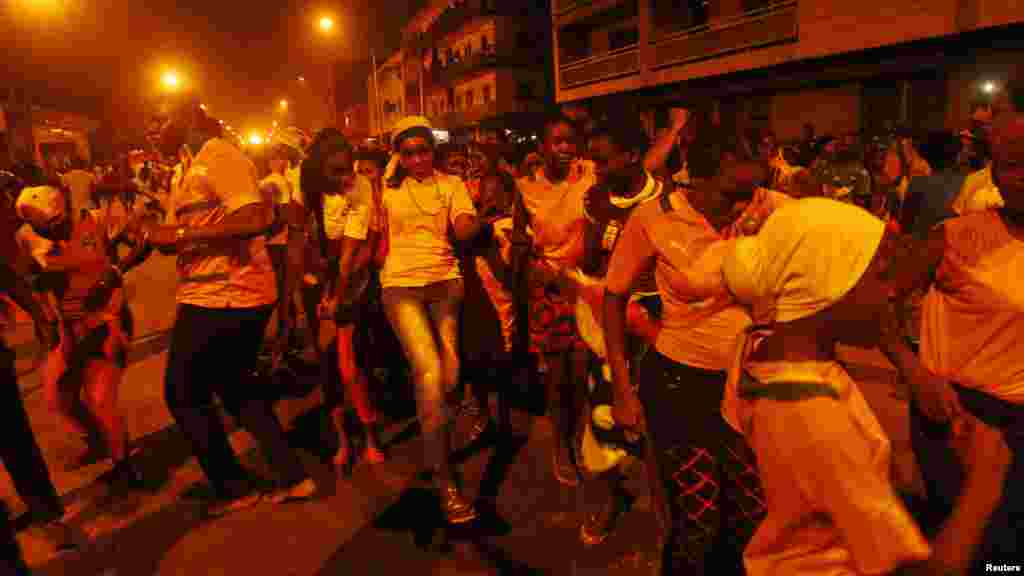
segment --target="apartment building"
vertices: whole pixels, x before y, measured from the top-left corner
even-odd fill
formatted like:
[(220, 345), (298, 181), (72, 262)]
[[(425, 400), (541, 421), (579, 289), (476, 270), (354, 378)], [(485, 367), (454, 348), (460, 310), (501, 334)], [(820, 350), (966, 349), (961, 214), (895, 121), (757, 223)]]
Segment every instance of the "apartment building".
[(367, 82), (370, 132), (374, 135), (384, 134), (390, 132), (392, 126), (407, 114), (403, 90), (404, 86), (403, 79), (404, 52), (398, 51), (383, 61), (378, 63), (376, 73), (371, 72)]
[(770, 128), (784, 138), (797, 137), (806, 123), (824, 132), (840, 133), (875, 129), (896, 123), (921, 128), (959, 128), (968, 116), (968, 103), (992, 91), (1024, 62), (1024, 11), (1017, 0), (909, 0), (902, 2), (873, 0), (553, 0), (551, 13), (555, 56), (556, 101), (588, 101), (603, 109), (612, 109), (626, 97), (658, 104), (673, 102), (690, 106), (711, 105), (728, 116)]
[[(399, 107), (404, 113), (426, 115), (437, 129), (449, 132), (457, 139), (472, 139), (483, 129), (491, 127), (525, 127), (536, 123), (546, 104), (552, 101), (553, 88), (549, 79), (552, 67), (550, 29), (550, 8), (543, 2), (520, 0), (432, 0), (403, 27), (402, 49), (394, 56), (403, 62), (399, 65), (401, 85)], [(383, 124), (375, 124), (374, 134), (386, 133), (390, 125), (386, 120)], [(378, 89), (385, 100), (380, 68), (378, 69)]]

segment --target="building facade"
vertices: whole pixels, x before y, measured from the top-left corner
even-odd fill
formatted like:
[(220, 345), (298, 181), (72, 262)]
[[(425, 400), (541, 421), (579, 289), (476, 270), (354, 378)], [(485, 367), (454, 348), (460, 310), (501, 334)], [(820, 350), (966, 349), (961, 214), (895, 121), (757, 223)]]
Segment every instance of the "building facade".
[(370, 131), (374, 137), (388, 133), (391, 129), (406, 113), (406, 108), (404, 104), (403, 85), (402, 79), (404, 58), (403, 51), (398, 51), (382, 62), (378, 62), (375, 73), (372, 70), (367, 82), (368, 92), (368, 103), (370, 120)]
[(557, 101), (613, 101), (622, 94), (683, 105), (712, 101), (741, 117), (771, 128), (782, 137), (798, 137), (804, 123), (826, 128), (834, 133), (870, 130), (894, 122), (924, 128), (957, 128), (968, 115), (968, 104), (985, 83), (1012, 75), (1023, 53), (1020, 39), (1024, 13), (1016, 0), (909, 0), (903, 3), (874, 0), (555, 0), (551, 6)]
[[(402, 113), (427, 116), (436, 128), (469, 140), (490, 127), (526, 125), (534, 121), (552, 99), (549, 7), (543, 3), (514, 0), (432, 0), (403, 27), (402, 49), (396, 55), (401, 61), (399, 79), (402, 87), (399, 102)], [(385, 100), (385, 88), (380, 67), (377, 73), (378, 91)], [(390, 125), (386, 122), (375, 126), (375, 134), (388, 131)]]

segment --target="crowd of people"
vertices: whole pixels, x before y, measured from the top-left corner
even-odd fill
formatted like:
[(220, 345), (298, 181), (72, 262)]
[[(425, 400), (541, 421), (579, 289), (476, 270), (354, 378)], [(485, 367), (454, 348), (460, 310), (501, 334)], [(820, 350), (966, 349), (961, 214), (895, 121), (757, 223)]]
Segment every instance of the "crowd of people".
[[(473, 437), (510, 434), (507, 390), (539, 376), (556, 436), (549, 462), (555, 479), (583, 491), (580, 542), (595, 547), (610, 538), (631, 497), (624, 484), (626, 464), (643, 461), (662, 538), (662, 574), (950, 574), (1015, 560), (1021, 493), (1022, 388), (1019, 347), (1024, 305), (1016, 289), (1024, 256), (1024, 92), (1011, 83), (1005, 101), (975, 106), (972, 126), (960, 134), (936, 132), (814, 138), (811, 126), (801, 144), (781, 147), (771, 133), (724, 135), (713, 114), (670, 108), (659, 131), (654, 115), (617, 111), (597, 120), (578, 104), (546, 116), (537, 148), (513, 156), (500, 129), (465, 147), (438, 143), (427, 118), (409, 116), (394, 126), (387, 149), (358, 146), (330, 127), (310, 139), (294, 128), (277, 131), (262, 154), (246, 155), (195, 102), (182, 104), (164, 123), (159, 148), (169, 167), (144, 174), (130, 166), (93, 177), (80, 168), (47, 180), (30, 171), (3, 175), (5, 221), (13, 239), (4, 256), (3, 293), (32, 316), (46, 355), (42, 375), (49, 407), (87, 448), (84, 459), (112, 458), (111, 484), (122, 491), (141, 485), (116, 398), (133, 329), (122, 277), (156, 250), (177, 257), (176, 316), (164, 380), (166, 403), (211, 486), (210, 515), (316, 497), (319, 488), (287, 442), (270, 400), (254, 391), (263, 357), (277, 375), (298, 359), (318, 367), (338, 475), (347, 476), (358, 459), (374, 466), (387, 459), (372, 387), (403, 385), (377, 376), (381, 367), (396, 373), (395, 351), (405, 358), (423, 438), (423, 464), (431, 470), (447, 523), (465, 525), (479, 516), (451, 460), (454, 418), (468, 414)], [(909, 391), (915, 454), (927, 488), (927, 508), (909, 510), (890, 478), (889, 441), (862, 392), (835, 355), (838, 344), (881, 348)], [(0, 454), (30, 512), (24, 522), (54, 527), (67, 543), (70, 529), (16, 391), (13, 355), (4, 348), (7, 421), (18, 427)], [(254, 436), (277, 476), (273, 490), (260, 487), (229, 444), (218, 403)], [(362, 427), (355, 439), (345, 420), (351, 408)], [(498, 392), (497, 418), (487, 399)]]

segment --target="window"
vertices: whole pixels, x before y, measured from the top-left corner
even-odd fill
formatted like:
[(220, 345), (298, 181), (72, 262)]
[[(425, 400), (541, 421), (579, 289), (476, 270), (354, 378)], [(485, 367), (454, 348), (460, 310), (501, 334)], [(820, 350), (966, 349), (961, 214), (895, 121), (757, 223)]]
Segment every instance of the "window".
[(637, 27), (633, 26), (629, 27), (619, 28), (609, 32), (609, 49), (613, 51), (624, 47), (636, 45), (639, 41), (639, 31)]
[(483, 100), (484, 104), (490, 103), (492, 98), (491, 90), (491, 86), (487, 85), (483, 87)]
[(533, 87), (532, 82), (524, 81), (520, 81), (517, 85), (516, 99), (523, 101), (534, 100)]
[(468, 109), (473, 107), (475, 103), (474, 102), (474, 94), (473, 90), (467, 90), (466, 95), (466, 108)]
[(467, 60), (471, 57), (472, 53), (472, 41), (470, 40), (465, 46), (465, 57)]
[(530, 34), (528, 30), (519, 30), (516, 34), (516, 44), (519, 49), (527, 49), (531, 48), (532, 39)]
[(491, 52), (490, 43), (488, 38), (485, 34), (481, 39), (481, 52), (486, 53), (484, 54)]

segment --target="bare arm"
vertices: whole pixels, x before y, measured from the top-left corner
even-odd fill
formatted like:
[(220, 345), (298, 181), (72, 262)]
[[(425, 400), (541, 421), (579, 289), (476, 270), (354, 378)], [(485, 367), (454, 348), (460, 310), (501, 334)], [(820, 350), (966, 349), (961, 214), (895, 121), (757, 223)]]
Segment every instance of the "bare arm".
[(456, 239), (461, 242), (467, 241), (475, 237), (480, 231), (483, 226), (483, 222), (475, 215), (469, 214), (461, 214), (455, 217), (453, 224), (453, 231)]
[(347, 291), (349, 282), (351, 275), (359, 269), (360, 262), (357, 260), (362, 260), (365, 265), (365, 258), (359, 258), (360, 254), (365, 252), (363, 249), (367, 241), (348, 237), (343, 237), (340, 244), (340, 254), (338, 272), (336, 277), (333, 281), (333, 297), (338, 302), (342, 301)]
[(224, 240), (234, 240), (249, 239), (265, 233), (273, 222), (273, 210), (268, 208), (263, 202), (245, 206), (230, 214), (220, 222), (200, 227), (186, 227), (183, 240), (187, 242), (214, 242)]
[(671, 125), (657, 138), (644, 157), (644, 168), (649, 172), (654, 173), (660, 171), (665, 165), (672, 151), (676, 145), (680, 134), (685, 127), (688, 120), (688, 114), (685, 110), (674, 109), (670, 112), (671, 116)]

